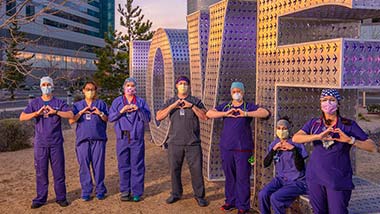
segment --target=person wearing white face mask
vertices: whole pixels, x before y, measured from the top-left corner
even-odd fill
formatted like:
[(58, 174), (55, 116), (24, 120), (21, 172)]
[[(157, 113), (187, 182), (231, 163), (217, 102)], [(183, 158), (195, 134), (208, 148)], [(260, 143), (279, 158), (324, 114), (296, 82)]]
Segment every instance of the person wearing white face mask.
[(108, 111), (106, 103), (96, 97), (97, 87), (94, 82), (89, 81), (84, 84), (82, 91), (84, 95), (84, 99), (75, 103), (73, 107), (73, 112), (75, 115), (73, 119), (69, 120), (70, 124), (77, 122), (76, 131), (76, 153), (78, 162), (80, 167), (79, 172), (80, 181), (82, 189), (82, 201), (88, 201), (91, 199), (91, 195), (93, 191), (93, 185), (90, 167), (92, 168), (95, 182), (96, 184), (96, 196), (98, 200), (103, 200), (107, 191), (104, 183), (105, 171), (105, 154), (107, 138), (106, 129), (107, 131)]
[(239, 214), (249, 213), (250, 205), (250, 178), (252, 165), (248, 161), (252, 155), (254, 146), (251, 123), (254, 118), (266, 118), (270, 115), (269, 111), (256, 105), (253, 103), (248, 103), (243, 99), (245, 90), (242, 82), (233, 82), (230, 89), (232, 101), (223, 103), (208, 111), (206, 115), (210, 118), (223, 118), (223, 127), (220, 139), (220, 148), (222, 161), (222, 165), (226, 179), (225, 184), (225, 195), (226, 199), (224, 205), (220, 208), (227, 211), (237, 208)]
[(298, 143), (304, 143), (313, 142), (313, 148), (307, 168), (306, 173), (306, 179), (309, 191), (310, 201), (314, 213), (320, 214), (337, 213), (344, 214), (348, 213), (348, 206), (354, 185), (352, 181), (352, 171), (350, 155), (350, 151), (353, 146), (371, 152), (376, 152), (376, 145), (358, 125), (355, 121), (342, 117), (339, 112), (339, 108), (341, 97), (339, 93), (336, 89), (323, 89), (320, 98), (320, 105), (322, 112), (322, 117), (310, 119), (292, 138), (293, 142)]
[(31, 207), (33, 209), (39, 208), (46, 203), (48, 195), (48, 175), (49, 161), (50, 161), (54, 179), (54, 188), (56, 195), (56, 201), (60, 206), (65, 207), (69, 205), (66, 199), (65, 170), (65, 164), (63, 144), (64, 141), (62, 133), (61, 122), (61, 118), (70, 119), (74, 117), (70, 107), (63, 101), (53, 96), (52, 92), (54, 87), (53, 80), (49, 77), (42, 77), (40, 81), (42, 96), (32, 100), (21, 114), (20, 117), (20, 121), (35, 119), (34, 159), (34, 163), (36, 172), (36, 184), (37, 196), (33, 201)]
[(275, 176), (270, 183), (265, 186), (259, 193), (258, 199), (259, 201), (259, 206), (261, 214), (271, 214), (271, 205), (275, 214), (285, 214), (286, 210), (299, 195), (306, 194), (307, 190), (305, 175), (305, 164), (304, 160), (309, 156), (303, 144), (296, 144), (292, 142), (290, 134), (290, 123), (288, 118), (282, 118), (277, 122), (276, 131), (277, 138), (269, 145), (268, 153), (264, 160), (264, 167), (269, 167), (273, 160), (275, 167)]
[(116, 134), (117, 142), (116, 148), (118, 163), (118, 168), (120, 180), (120, 201), (128, 201), (139, 202), (144, 192), (145, 164), (144, 158), (145, 156), (144, 125), (149, 122), (151, 117), (149, 108), (145, 100), (136, 95), (136, 87), (137, 83), (134, 78), (127, 78), (123, 85), (124, 94), (116, 98), (112, 103), (109, 115), (109, 121), (114, 123), (114, 129)]
[(190, 93), (189, 89), (190, 81), (186, 76), (179, 76), (175, 82), (177, 91), (177, 95), (168, 100), (164, 105), (162, 109), (157, 112), (156, 119), (159, 121), (169, 117), (171, 123), (168, 136), (166, 142), (168, 146), (168, 156), (170, 169), (172, 188), (171, 194), (165, 202), (169, 204), (174, 203), (180, 199), (183, 192), (181, 178), (181, 171), (185, 156), (189, 166), (191, 177), (192, 185), (194, 192), (194, 196), (199, 206), (204, 207), (209, 204), (205, 198), (205, 190), (202, 169), (202, 152), (200, 136), (200, 130), (199, 119), (206, 120), (206, 110), (201, 100), (189, 94)]

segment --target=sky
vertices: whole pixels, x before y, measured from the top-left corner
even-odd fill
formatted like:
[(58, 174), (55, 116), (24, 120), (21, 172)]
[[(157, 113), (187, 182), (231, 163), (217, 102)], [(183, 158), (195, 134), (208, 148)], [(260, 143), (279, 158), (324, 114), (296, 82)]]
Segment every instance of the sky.
[[(152, 30), (156, 30), (156, 29), (161, 27), (166, 28), (175, 28), (186, 29), (186, 22), (187, 0), (134, 0), (134, 4), (139, 6), (142, 8), (142, 12), (145, 16), (145, 17), (153, 22)], [(119, 0), (119, 2), (125, 2), (125, 0)]]

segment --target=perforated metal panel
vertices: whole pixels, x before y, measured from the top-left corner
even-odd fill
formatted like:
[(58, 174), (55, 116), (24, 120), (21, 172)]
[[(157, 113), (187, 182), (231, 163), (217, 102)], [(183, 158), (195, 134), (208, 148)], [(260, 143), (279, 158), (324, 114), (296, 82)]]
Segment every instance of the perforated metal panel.
[(144, 99), (146, 99), (146, 78), (148, 63), (148, 57), (150, 45), (151, 41), (142, 41), (137, 40), (130, 42), (130, 53), (129, 60), (130, 76), (135, 78), (137, 82), (137, 87), (136, 87), (138, 95)]
[[(255, 132), (256, 136), (255, 152), (257, 163), (262, 163), (267, 147), (274, 137), (274, 125), (276, 120), (282, 116), (290, 116), (295, 123), (294, 130), (298, 130), (308, 119), (322, 115), (319, 111), (319, 100), (320, 88), (356, 89), (365, 87), (370, 88), (379, 88), (379, 77), (376, 61), (379, 53), (376, 49), (380, 42), (360, 41), (360, 19), (379, 17), (380, 1), (322, 0), (305, 0), (301, 1), (275, 0), (258, 0), (258, 52), (257, 85), (256, 98), (258, 103), (274, 112), (274, 117), (267, 121), (257, 120)], [(357, 102), (357, 90), (342, 90), (344, 99), (340, 110), (343, 116), (350, 118), (355, 116), (355, 106)], [(271, 179), (267, 170), (263, 168), (262, 164), (256, 164), (253, 199), (256, 199), (258, 191)], [(299, 210), (291, 213), (306, 213)], [(257, 207), (257, 200), (254, 200), (254, 206)], [(345, 37), (350, 39), (341, 39)]]
[[(188, 35), (187, 30), (177, 29), (164, 29), (160, 28), (155, 33), (152, 39), (149, 51), (146, 88), (147, 102), (151, 110), (152, 115), (156, 115), (157, 111), (162, 108), (166, 100), (167, 100), (175, 95), (175, 79), (182, 75), (189, 76), (189, 64), (188, 41)], [(167, 118), (160, 122), (156, 121), (154, 116), (149, 124), (153, 142), (158, 145), (162, 145), (164, 142), (167, 136), (169, 128), (169, 119)]]

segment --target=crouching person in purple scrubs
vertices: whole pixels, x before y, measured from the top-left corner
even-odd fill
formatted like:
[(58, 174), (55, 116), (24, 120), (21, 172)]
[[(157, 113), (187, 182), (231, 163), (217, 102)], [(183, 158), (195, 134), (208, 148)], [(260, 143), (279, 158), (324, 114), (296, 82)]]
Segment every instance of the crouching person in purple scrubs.
[(150, 111), (146, 102), (141, 98), (136, 95), (136, 80), (133, 78), (127, 78), (124, 83), (123, 87), (124, 91), (124, 95), (118, 97), (114, 100), (110, 109), (109, 120), (111, 122), (115, 122), (114, 127), (117, 139), (117, 145), (116, 149), (118, 161), (118, 167), (120, 179), (120, 183), (121, 201), (132, 201), (136, 202), (140, 201), (144, 191), (144, 186), (145, 164), (144, 159), (145, 155), (144, 132), (144, 124), (150, 121)]
[(46, 203), (48, 195), (48, 186), (49, 186), (48, 174), (49, 160), (50, 162), (54, 179), (54, 188), (56, 195), (56, 201), (60, 206), (65, 207), (69, 205), (66, 196), (65, 171), (65, 164), (63, 144), (64, 141), (62, 133), (61, 122), (61, 118), (69, 119), (73, 117), (73, 113), (67, 104), (63, 101), (54, 97), (52, 93), (54, 85), (53, 80), (49, 77), (42, 77), (40, 81), (40, 87), (42, 92), (42, 96), (32, 100), (21, 114), (19, 120), (24, 121), (35, 119), (34, 159), (34, 163), (36, 172), (36, 185), (37, 197), (33, 201), (31, 207), (33, 209), (41, 207)]
[(105, 173), (105, 154), (107, 137), (106, 133), (108, 117), (108, 112), (106, 102), (96, 98), (97, 85), (93, 82), (86, 82), (83, 87), (82, 92), (84, 93), (85, 99), (75, 103), (73, 107), (74, 118), (70, 120), (70, 124), (77, 122), (76, 133), (76, 153), (79, 166), (79, 174), (82, 191), (82, 196), (83, 201), (88, 201), (91, 199), (91, 195), (93, 191), (93, 185), (90, 167), (92, 168), (96, 187), (96, 196), (99, 200), (103, 200), (107, 191), (104, 183)]
[(245, 92), (243, 83), (239, 82), (233, 82), (230, 89), (232, 98), (232, 101), (221, 104), (214, 109), (210, 110), (206, 114), (208, 118), (223, 118), (223, 127), (220, 139), (220, 148), (222, 161), (222, 165), (226, 179), (225, 184), (225, 195), (226, 199), (224, 205), (220, 208), (227, 211), (238, 208), (238, 213), (240, 214), (249, 212), (250, 206), (250, 179), (252, 166), (248, 161), (252, 155), (254, 144), (252, 136), (252, 130), (251, 123), (254, 118), (264, 118), (268, 117), (270, 113), (266, 109), (258, 107), (258, 106), (252, 103), (247, 103), (243, 98)]
[(339, 114), (339, 109), (341, 97), (338, 91), (334, 89), (324, 89), (321, 94), (320, 101), (322, 113), (321, 117), (312, 119), (305, 124), (302, 129), (293, 136), (293, 142), (298, 143), (304, 143), (313, 142), (314, 149), (312, 151), (306, 172), (306, 179), (309, 190), (310, 202), (314, 213), (319, 214), (325, 214), (329, 213), (340, 214), (347, 214), (352, 190), (354, 186), (352, 179), (353, 174), (350, 157), (350, 151), (353, 146), (371, 152), (376, 152), (376, 146), (373, 141), (369, 139), (367, 134), (361, 129), (355, 121), (344, 118)]
[(258, 197), (261, 214), (271, 214), (271, 204), (275, 214), (285, 214), (286, 210), (299, 195), (306, 194), (307, 191), (305, 175), (305, 163), (304, 161), (308, 156), (307, 152), (303, 144), (296, 144), (292, 142), (291, 138), (289, 138), (290, 128), (290, 124), (288, 119), (284, 118), (279, 120), (276, 125), (276, 133), (277, 137), (269, 146), (267, 155), (264, 160), (264, 167), (268, 167), (274, 161), (276, 171), (275, 176), (270, 183), (265, 186), (260, 192)]

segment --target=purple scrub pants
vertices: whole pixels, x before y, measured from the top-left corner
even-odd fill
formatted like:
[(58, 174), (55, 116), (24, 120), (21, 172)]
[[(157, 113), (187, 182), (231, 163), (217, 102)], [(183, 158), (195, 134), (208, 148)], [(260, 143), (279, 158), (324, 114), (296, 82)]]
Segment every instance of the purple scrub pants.
[(106, 194), (107, 190), (104, 183), (105, 173), (105, 159), (106, 141), (86, 141), (80, 143), (76, 148), (77, 159), (79, 164), (79, 169), (80, 181), (82, 189), (82, 196), (90, 196), (93, 191), (93, 184), (92, 180), (90, 166), (92, 169), (94, 178), (96, 186), (96, 194)]
[(239, 209), (246, 210), (250, 210), (250, 183), (251, 169), (252, 167), (248, 161), (252, 154), (252, 152), (244, 152), (229, 150), (221, 149), (222, 166), (224, 171), (225, 177), (225, 195), (226, 199), (225, 202), (231, 205), (235, 205)]
[(271, 212), (270, 208), (271, 204), (275, 214), (285, 214), (287, 209), (297, 197), (301, 195), (306, 194), (307, 190), (305, 180), (297, 181), (285, 181), (277, 177), (274, 177), (271, 182), (264, 187), (259, 193), (258, 200), (259, 198), (259, 206), (261, 214), (270, 214)]
[(34, 147), (34, 161), (36, 173), (36, 187), (37, 195), (35, 199), (33, 199), (33, 204), (45, 204), (47, 200), (48, 194), (48, 189), (49, 183), (48, 176), (49, 160), (50, 162), (54, 179), (54, 188), (56, 196), (56, 201), (61, 201), (66, 200), (65, 170), (65, 162), (63, 144), (55, 146), (49, 147)]
[(145, 162), (144, 160), (145, 156), (145, 147), (144, 142), (134, 142), (133, 140), (129, 142), (128, 139), (117, 139), (117, 147), (116, 149), (118, 161), (118, 166), (120, 181), (120, 193), (133, 193), (133, 196), (142, 196), (144, 189)]
[(313, 209), (313, 214), (348, 214), (348, 207), (351, 196), (352, 190), (345, 190), (339, 191), (327, 188), (327, 187), (312, 182), (308, 182), (310, 201), (310, 203)]

